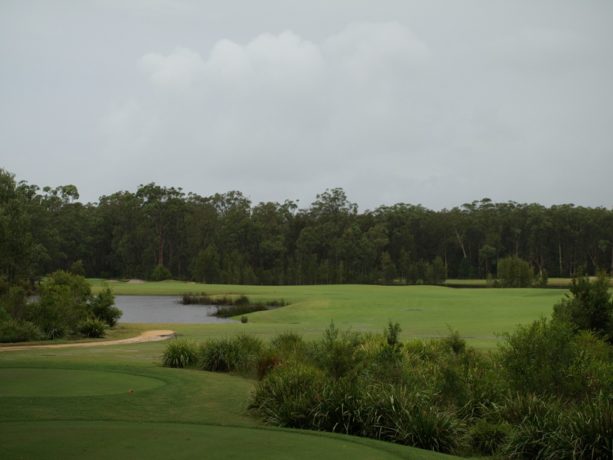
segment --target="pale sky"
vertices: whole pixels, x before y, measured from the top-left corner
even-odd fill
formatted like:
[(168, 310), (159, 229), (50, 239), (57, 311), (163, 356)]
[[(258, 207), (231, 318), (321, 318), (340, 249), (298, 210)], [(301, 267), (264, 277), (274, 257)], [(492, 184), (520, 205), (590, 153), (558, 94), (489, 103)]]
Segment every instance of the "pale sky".
[(37, 185), (76, 184), (84, 201), (96, 201), (99, 196), (153, 182), (205, 195), (239, 189), (254, 202), (297, 198), (303, 208), (326, 188), (341, 187), (363, 209), (402, 201), (439, 209), (486, 197), (496, 200), (613, 207), (613, 2), (609, 0), (443, 1), (277, 0), (254, 1), (136, 0), (0, 0), (0, 166)]

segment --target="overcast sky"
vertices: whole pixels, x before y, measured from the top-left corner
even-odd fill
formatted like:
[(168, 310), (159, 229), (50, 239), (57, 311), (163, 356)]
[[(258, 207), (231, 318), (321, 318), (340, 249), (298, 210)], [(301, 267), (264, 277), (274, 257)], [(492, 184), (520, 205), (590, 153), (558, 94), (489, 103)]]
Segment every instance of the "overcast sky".
[(84, 201), (96, 201), (99, 196), (153, 182), (205, 195), (239, 189), (254, 201), (297, 199), (304, 208), (325, 188), (340, 187), (363, 209), (399, 202), (420, 203), (435, 210), (482, 198), (613, 207), (613, 0), (444, 1), (274, 0), (257, 1), (85, 0), (0, 0), (0, 165), (28, 182), (43, 185), (76, 184)]

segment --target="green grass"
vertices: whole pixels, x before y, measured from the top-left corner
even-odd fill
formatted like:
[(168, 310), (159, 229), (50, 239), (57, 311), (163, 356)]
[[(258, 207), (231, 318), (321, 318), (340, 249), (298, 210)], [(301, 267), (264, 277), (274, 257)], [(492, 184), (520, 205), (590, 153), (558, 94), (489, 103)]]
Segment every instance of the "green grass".
[(234, 458), (239, 459), (262, 458), (347, 458), (364, 459), (379, 458), (438, 459), (447, 457), (438, 454), (366, 439), (266, 427), (246, 412), (246, 404), (254, 382), (240, 377), (193, 370), (179, 370), (160, 367), (159, 362), (163, 343), (151, 343), (95, 348), (48, 350), (41, 349), (1, 353), (0, 361), (0, 458)]
[[(271, 458), (382, 458), (435, 459), (447, 457), (435, 453), (360, 438), (266, 427), (247, 413), (246, 404), (254, 382), (240, 377), (190, 370), (162, 368), (159, 363), (166, 344), (157, 342), (92, 348), (40, 349), (0, 353), (0, 458)], [(564, 294), (563, 290), (541, 289), (456, 289), (428, 286), (241, 286), (205, 285), (168, 281), (155, 283), (134, 284), (118, 282), (108, 283), (116, 294), (180, 295), (186, 292), (206, 292), (210, 294), (244, 294), (254, 301), (284, 299), (292, 305), (273, 310), (250, 314), (248, 324), (138, 324), (122, 325), (108, 336), (114, 339), (136, 334), (145, 329), (164, 328), (174, 329), (181, 335), (199, 340), (247, 332), (268, 339), (281, 332), (295, 331), (308, 338), (319, 337), (332, 320), (338, 327), (380, 333), (391, 319), (403, 327), (402, 338), (417, 337), (427, 338), (447, 335), (449, 326), (460, 331), (470, 344), (485, 348), (495, 347), (498, 339), (495, 333), (512, 330), (516, 324), (527, 323), (543, 315), (548, 316), (553, 306)], [(95, 291), (105, 285), (99, 280), (91, 280)]]
[[(318, 337), (333, 320), (338, 327), (380, 333), (390, 320), (401, 323), (403, 339), (439, 337), (448, 334), (448, 327), (458, 330), (469, 344), (481, 348), (494, 348), (499, 339), (497, 334), (511, 331), (517, 324), (526, 324), (542, 316), (549, 316), (555, 303), (561, 299), (566, 291), (549, 289), (456, 289), (433, 286), (380, 286), (358, 285), (296, 286), (244, 286), (210, 285), (170, 281), (135, 284), (120, 282), (108, 283), (116, 294), (165, 295), (179, 295), (186, 292), (206, 292), (210, 294), (244, 294), (256, 301), (283, 299), (292, 304), (278, 309), (249, 314), (248, 324), (155, 325), (174, 329), (183, 335), (199, 339), (229, 335), (244, 331), (266, 338), (285, 331), (295, 331), (309, 338)], [(95, 279), (92, 283), (95, 291), (101, 289), (104, 283)]]
[(296, 431), (273, 430), (247, 427), (225, 427), (213, 425), (194, 425), (171, 423), (144, 423), (89, 421), (85, 422), (24, 422), (8, 424), (0, 423), (0, 440), (9, 455), (16, 451), (25, 458), (45, 458), (81, 459), (135, 458), (158, 459), (192, 459), (196, 458), (217, 459), (302, 459), (309, 460), (313, 458), (326, 459), (348, 458), (353, 459), (439, 459), (445, 456), (347, 436), (337, 436)]

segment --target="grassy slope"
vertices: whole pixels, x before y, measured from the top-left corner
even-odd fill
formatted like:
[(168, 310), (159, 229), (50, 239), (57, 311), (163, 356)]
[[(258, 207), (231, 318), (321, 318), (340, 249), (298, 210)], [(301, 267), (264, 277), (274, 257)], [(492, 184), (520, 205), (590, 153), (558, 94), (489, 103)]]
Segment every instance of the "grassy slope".
[(86, 349), (36, 350), (2, 353), (0, 359), (0, 458), (228, 458), (338, 458), (395, 458), (436, 459), (444, 456), (420, 450), (364, 439), (266, 427), (246, 413), (246, 402), (254, 382), (239, 377), (198, 371), (162, 368), (158, 365), (163, 344), (151, 343)]
[[(290, 301), (292, 305), (278, 309), (249, 315), (249, 324), (167, 325), (182, 334), (198, 338), (233, 334), (239, 331), (247, 331), (267, 338), (281, 331), (295, 330), (308, 337), (319, 336), (332, 320), (339, 327), (363, 331), (381, 332), (389, 320), (401, 323), (402, 335), (405, 340), (412, 337), (435, 337), (448, 334), (448, 326), (458, 330), (472, 345), (484, 348), (494, 347), (498, 339), (496, 334), (510, 331), (518, 324), (527, 323), (543, 315), (547, 316), (551, 313), (552, 307), (564, 294), (564, 290), (540, 289), (455, 289), (431, 286), (375, 286), (353, 285), (311, 286), (244, 286), (210, 285), (167, 281), (154, 283), (135, 284), (116, 282), (108, 284), (116, 294), (138, 294), (179, 295), (186, 292), (206, 292), (210, 294), (246, 294), (254, 300), (283, 299)], [(94, 289), (100, 289), (103, 285), (102, 281), (93, 280)]]
[[(158, 365), (164, 346), (162, 342), (86, 349), (38, 350), (0, 353), (0, 374), (3, 380), (0, 390), (0, 458), (78, 457), (99, 458), (126, 457), (167, 458), (195, 457), (205, 452), (211, 458), (300, 458), (317, 456), (321, 458), (443, 458), (437, 454), (369, 440), (267, 428), (246, 413), (246, 404), (253, 382), (242, 378), (196, 371), (164, 369)], [(268, 337), (282, 331), (295, 330), (309, 337), (318, 336), (333, 319), (338, 326), (379, 333), (390, 319), (402, 323), (404, 338), (445, 335), (449, 325), (457, 329), (475, 345), (491, 348), (497, 342), (493, 332), (510, 331), (513, 326), (550, 313), (552, 306), (564, 293), (558, 290), (519, 289), (515, 290), (455, 289), (436, 287), (325, 286), (283, 287), (200, 285), (175, 282), (132, 284), (115, 282), (110, 284), (116, 294), (175, 294), (205, 291), (212, 294), (244, 293), (257, 300), (285, 298), (293, 305), (276, 310), (251, 314), (249, 324), (187, 325), (168, 326), (187, 336), (201, 339), (245, 331)], [(155, 327), (151, 325), (129, 325), (112, 334), (122, 336)], [(103, 284), (94, 280), (94, 289), (100, 289)], [(96, 384), (89, 383), (94, 376), (98, 379)], [(45, 384), (54, 382), (55, 388)]]

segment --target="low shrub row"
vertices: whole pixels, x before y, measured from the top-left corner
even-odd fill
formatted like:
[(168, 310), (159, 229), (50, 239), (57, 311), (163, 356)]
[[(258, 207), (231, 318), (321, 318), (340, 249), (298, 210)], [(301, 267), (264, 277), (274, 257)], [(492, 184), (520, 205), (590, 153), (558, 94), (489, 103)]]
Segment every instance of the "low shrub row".
[(274, 300), (263, 302), (252, 302), (247, 296), (243, 295), (234, 297), (225, 295), (223, 296), (212, 296), (204, 293), (198, 294), (184, 294), (181, 299), (181, 303), (185, 305), (192, 305), (192, 304), (213, 306), (217, 307), (212, 315), (225, 318), (252, 313), (259, 311), (263, 311), (275, 308), (286, 306), (287, 304), (283, 299), (279, 300)]
[[(529, 376), (523, 384), (517, 381), (515, 360), (524, 359), (528, 366), (533, 358), (531, 349), (519, 346), (519, 342), (550, 342), (551, 329), (539, 329), (539, 334), (526, 336), (521, 329), (509, 338), (496, 353), (481, 353), (467, 346), (456, 331), (441, 340), (400, 342), (398, 325), (390, 324), (383, 335), (371, 335), (339, 330), (332, 324), (319, 341), (306, 342), (295, 333), (280, 334), (268, 343), (247, 335), (213, 340), (200, 344), (183, 340), (175, 340), (169, 343), (163, 359), (164, 365), (171, 367), (189, 367), (218, 372), (232, 372), (258, 379), (250, 404), (251, 410), (269, 424), (287, 427), (345, 433), (461, 455), (497, 455), (510, 458), (610, 458), (613, 423), (612, 407), (613, 371), (610, 346), (594, 337), (587, 341), (582, 336), (573, 346), (590, 343), (564, 371), (569, 382), (585, 381), (580, 392), (574, 383), (567, 390), (553, 391), (544, 382), (548, 379), (558, 379), (558, 373), (537, 376), (544, 390), (536, 394)], [(594, 348), (595, 342), (608, 353), (597, 357), (587, 349)], [(606, 371), (596, 375), (589, 363), (598, 363)]]

